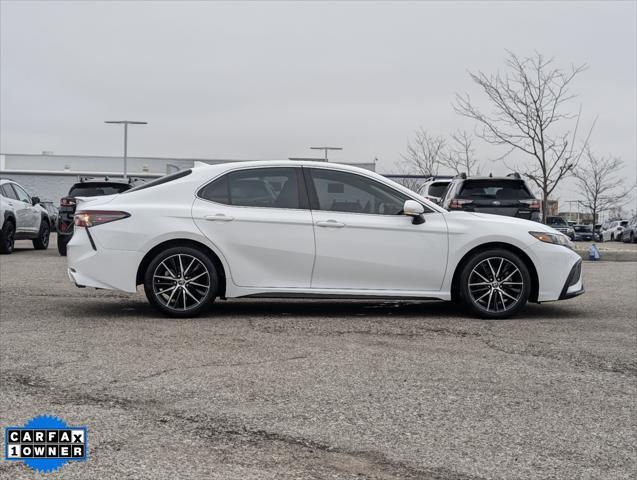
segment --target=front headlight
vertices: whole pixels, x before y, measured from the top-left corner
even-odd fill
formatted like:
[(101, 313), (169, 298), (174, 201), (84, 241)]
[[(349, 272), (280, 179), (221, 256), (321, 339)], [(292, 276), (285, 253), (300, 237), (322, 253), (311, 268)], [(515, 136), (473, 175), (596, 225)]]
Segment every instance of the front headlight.
[(573, 249), (573, 244), (567, 236), (562, 234), (556, 234), (544, 232), (532, 232), (528, 232), (537, 239), (541, 241), (546, 243), (550, 243), (564, 246), (568, 248)]

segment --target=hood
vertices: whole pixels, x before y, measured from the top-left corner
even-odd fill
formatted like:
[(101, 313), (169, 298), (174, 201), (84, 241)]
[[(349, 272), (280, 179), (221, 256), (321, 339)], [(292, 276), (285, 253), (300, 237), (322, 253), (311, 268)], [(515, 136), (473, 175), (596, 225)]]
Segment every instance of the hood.
[(551, 227), (541, 223), (529, 220), (506, 216), (481, 213), (458, 211), (449, 211), (447, 214), (458, 220), (463, 218), (463, 217), (470, 221), (475, 221), (476, 217), (482, 221), (494, 224), (515, 226), (517, 228), (524, 228), (530, 231), (552, 233), (554, 234), (559, 232)]

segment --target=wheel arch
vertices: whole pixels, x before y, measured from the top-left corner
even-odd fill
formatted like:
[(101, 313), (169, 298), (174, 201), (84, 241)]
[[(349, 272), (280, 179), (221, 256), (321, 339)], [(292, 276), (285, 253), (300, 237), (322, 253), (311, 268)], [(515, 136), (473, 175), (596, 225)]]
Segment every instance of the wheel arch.
[(9, 210), (5, 210), (4, 215), (4, 222), (9, 221), (13, 222), (14, 226), (16, 226), (17, 225), (15, 216), (13, 212)]
[(523, 250), (516, 246), (505, 242), (490, 242), (476, 246), (467, 252), (456, 265), (452, 279), (451, 290), (452, 299), (456, 301), (459, 289), (458, 284), (461, 272), (465, 265), (475, 254), (492, 249), (503, 249), (515, 254), (521, 258), (529, 270), (531, 278), (531, 292), (529, 298), (530, 301), (537, 302), (539, 289), (539, 279), (536, 267), (531, 259)]
[(167, 240), (158, 244), (149, 250), (143, 258), (138, 267), (136, 275), (136, 285), (141, 285), (144, 281), (144, 274), (146, 269), (154, 257), (160, 252), (169, 248), (180, 246), (186, 246), (198, 249), (202, 251), (209, 256), (213, 263), (219, 274), (219, 297), (225, 299), (226, 289), (226, 272), (224, 266), (219, 257), (212, 249), (203, 243), (190, 239), (181, 238)]

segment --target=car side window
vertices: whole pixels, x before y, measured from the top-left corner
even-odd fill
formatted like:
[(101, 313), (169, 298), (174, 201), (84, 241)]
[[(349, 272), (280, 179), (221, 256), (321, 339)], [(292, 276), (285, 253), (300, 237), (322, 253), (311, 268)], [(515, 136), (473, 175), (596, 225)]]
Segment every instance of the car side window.
[(299, 169), (291, 167), (274, 167), (243, 170), (231, 172), (212, 182), (201, 189), (198, 195), (202, 198), (218, 203), (237, 206), (296, 209), (300, 209), (299, 196)]
[(348, 172), (320, 169), (310, 169), (310, 174), (318, 202), (313, 208), (326, 211), (384, 215), (398, 215), (402, 213), (404, 202), (411, 198), (406, 195), (370, 178)]
[(10, 184), (6, 183), (0, 187), (1, 192), (4, 197), (12, 199), (18, 200), (18, 197), (14, 190), (12, 189)]
[(17, 195), (19, 200), (27, 203), (31, 203), (31, 199), (30, 197), (22, 188), (15, 184), (12, 184), (12, 186), (15, 191)]

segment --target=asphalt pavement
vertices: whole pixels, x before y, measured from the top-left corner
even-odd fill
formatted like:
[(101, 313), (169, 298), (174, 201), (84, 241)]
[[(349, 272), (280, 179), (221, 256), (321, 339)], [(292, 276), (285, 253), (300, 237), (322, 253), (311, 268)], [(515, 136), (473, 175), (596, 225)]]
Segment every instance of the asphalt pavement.
[[(74, 287), (65, 274), (65, 259), (58, 256), (54, 244), (46, 251), (33, 251), (29, 242), (19, 242), (16, 253), (0, 257), (0, 426), (19, 425), (37, 414), (57, 415), (70, 424), (88, 426), (89, 460), (67, 463), (54, 478), (72, 479), (137, 478), (302, 479), (307, 478), (450, 479), (614, 479), (633, 478), (636, 470), (635, 436), (637, 262), (586, 262), (583, 269), (587, 294), (569, 301), (529, 306), (518, 318), (496, 321), (470, 319), (452, 304), (433, 302), (230, 300), (216, 302), (206, 315), (193, 319), (170, 319), (157, 314), (142, 296)], [(22, 463), (1, 461), (0, 478), (52, 478), (35, 474)]]

